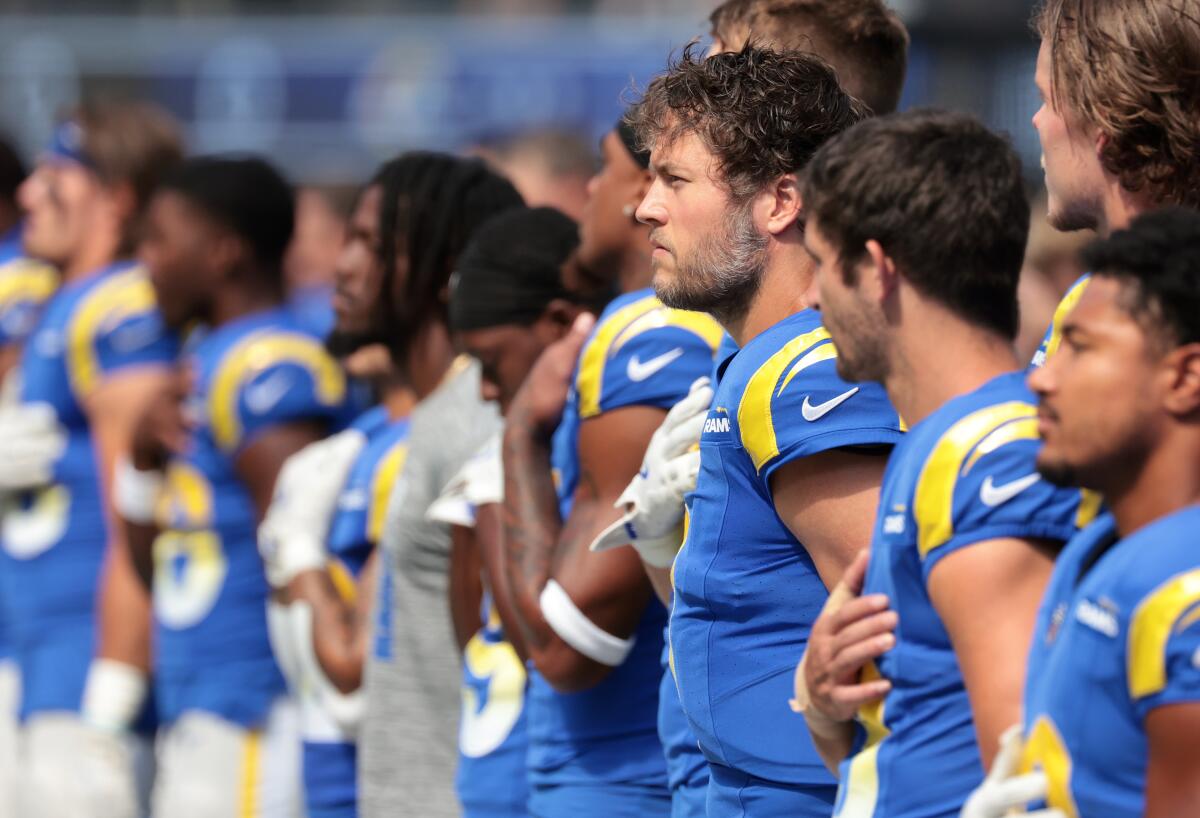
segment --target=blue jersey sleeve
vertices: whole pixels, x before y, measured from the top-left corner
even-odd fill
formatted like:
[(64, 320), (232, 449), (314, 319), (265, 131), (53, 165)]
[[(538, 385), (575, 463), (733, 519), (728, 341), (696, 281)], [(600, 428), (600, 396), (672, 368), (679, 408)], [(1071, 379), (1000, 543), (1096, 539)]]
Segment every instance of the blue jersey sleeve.
[(72, 385), (77, 395), (85, 396), (107, 377), (126, 368), (149, 365), (169, 365), (175, 361), (180, 349), (178, 336), (167, 328), (157, 308), (153, 289), (141, 270), (136, 268), (113, 275), (94, 288), (76, 307), (68, 328), (67, 347), (67, 362)]
[(1200, 701), (1200, 569), (1193, 569), (1174, 576), (1144, 597), (1131, 616), (1127, 644), (1127, 661), (1129, 690), (1138, 717), (1144, 720), (1151, 710), (1166, 705)]
[(777, 468), (793, 460), (838, 448), (891, 446), (899, 441), (901, 434), (899, 420), (884, 391), (877, 384), (849, 384), (836, 373), (835, 349), (830, 341), (810, 345), (799, 337), (796, 343), (786, 345), (762, 365), (749, 380), (737, 412), (738, 427), (742, 442), (761, 478), (766, 481)]
[(621, 334), (608, 340), (599, 333), (584, 350), (576, 383), (581, 420), (627, 406), (652, 406), (668, 409), (685, 396), (696, 379), (711, 374), (715, 349), (721, 336), (720, 327), (710, 317), (690, 313), (686, 323), (670, 314), (681, 312), (662, 308), (651, 315), (666, 313), (657, 323), (639, 327), (636, 323)]
[(0, 263), (0, 347), (24, 341), (32, 331), (44, 303), (55, 291), (58, 285), (58, 275), (52, 267), (30, 259), (19, 257)]
[(1034, 465), (1039, 446), (1034, 408), (1028, 403), (1014, 402), (994, 406), (967, 416), (944, 433), (926, 460), (918, 481), (913, 504), (918, 530), (918, 546), (925, 582), (939, 560), (961, 548), (986, 540), (1007, 537), (1070, 540), (1093, 506), (1080, 490), (1056, 487), (1040, 477)]
[(216, 444), (226, 452), (237, 451), (252, 441), (256, 435), (273, 426), (304, 420), (326, 421), (335, 427), (346, 420), (346, 379), (340, 367), (315, 338), (301, 333), (274, 333), (256, 338), (224, 359), (213, 377), (209, 395), (209, 415)]

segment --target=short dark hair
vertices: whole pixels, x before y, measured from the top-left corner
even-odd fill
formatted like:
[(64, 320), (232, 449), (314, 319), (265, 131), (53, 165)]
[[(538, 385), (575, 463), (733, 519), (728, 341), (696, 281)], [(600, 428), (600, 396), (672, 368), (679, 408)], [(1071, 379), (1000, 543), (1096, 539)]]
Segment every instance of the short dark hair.
[(876, 239), (914, 287), (972, 322), (1012, 339), (1018, 328), (1017, 290), (1031, 212), (1023, 187), (1020, 161), (1008, 141), (968, 115), (930, 110), (918, 110), (861, 122), (821, 148), (809, 164), (802, 193), (806, 212), (836, 249), (847, 282), (854, 283), (854, 265), (864, 257), (866, 241)]
[[(381, 187), (380, 228), (380, 259), (384, 270), (382, 291), (387, 317), (386, 340), (395, 362), (404, 362), (408, 349), (423, 328), (433, 321), (448, 325), (447, 302), (444, 294), (458, 256), (479, 226), (489, 218), (507, 209), (522, 206), (524, 201), (510, 182), (479, 160), (426, 151), (404, 153), (382, 166), (371, 182)], [(395, 292), (397, 259), (407, 258), (407, 273), (399, 298)]]
[(713, 35), (727, 47), (738, 47), (745, 41), (779, 50), (799, 50), (819, 54), (833, 66), (844, 88), (880, 115), (894, 111), (899, 104), (907, 68), (908, 32), (900, 18), (881, 0), (728, 0), (715, 9), (709, 18)]
[(1114, 232), (1111, 236), (1094, 241), (1082, 253), (1082, 259), (1095, 276), (1115, 278), (1124, 285), (1129, 296), (1124, 305), (1149, 334), (1156, 334), (1173, 346), (1200, 342), (1200, 213), (1180, 207), (1170, 207), (1139, 216), (1125, 229)]
[(185, 160), (163, 180), (161, 190), (177, 192), (216, 223), (225, 227), (245, 242), (263, 273), (281, 275), (283, 256), (291, 240), (294, 228), (294, 192), (278, 170), (261, 158), (248, 156), (203, 156)]
[(781, 53), (747, 44), (740, 50), (705, 58), (693, 42), (670, 64), (667, 72), (652, 80), (641, 100), (630, 108), (626, 115), (643, 147), (649, 149), (661, 141), (669, 143), (685, 133), (695, 133), (716, 157), (727, 187), (736, 199), (746, 199), (780, 176), (800, 171), (821, 144), (868, 114), (865, 106), (842, 90), (830, 66), (815, 55), (797, 52)]

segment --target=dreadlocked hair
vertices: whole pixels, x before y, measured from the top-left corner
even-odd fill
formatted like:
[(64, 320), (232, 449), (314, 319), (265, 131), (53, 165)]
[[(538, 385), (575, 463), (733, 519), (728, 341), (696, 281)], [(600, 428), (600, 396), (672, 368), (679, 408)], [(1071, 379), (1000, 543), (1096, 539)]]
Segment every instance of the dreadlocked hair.
[(446, 289), (457, 258), (479, 225), (498, 213), (524, 204), (512, 183), (488, 168), (481, 160), (461, 158), (434, 152), (416, 151), (405, 153), (383, 165), (371, 183), (381, 188), (380, 229), (380, 258), (383, 270), (383, 294), (387, 319), (385, 337), (394, 361), (403, 363), (414, 340), (430, 323), (448, 324)]

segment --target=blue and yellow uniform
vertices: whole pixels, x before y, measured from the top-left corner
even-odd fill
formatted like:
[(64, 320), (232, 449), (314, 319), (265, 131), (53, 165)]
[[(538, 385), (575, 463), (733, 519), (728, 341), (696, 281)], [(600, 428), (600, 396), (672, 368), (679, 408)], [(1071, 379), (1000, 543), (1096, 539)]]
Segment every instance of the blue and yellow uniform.
[(1056, 308), (1050, 325), (1042, 341), (1031, 362), (1030, 367), (1041, 367), (1048, 358), (1056, 352), (1062, 340), (1062, 329), (1067, 315), (1074, 309), (1084, 292), (1091, 277), (1090, 274), (1085, 274), (1078, 279), (1068, 290)]
[(135, 366), (170, 366), (178, 351), (177, 339), (166, 329), (156, 308), (153, 290), (140, 267), (121, 262), (64, 285), (50, 298), (23, 349), (20, 364), (21, 398), (25, 403), (42, 402), (52, 406), (67, 435), (66, 449), (55, 466), (53, 484), (8, 500), (3, 526), (0, 588), (23, 680), (22, 718), (41, 711), (78, 711), (88, 666), (94, 654), (96, 592), (107, 541), (99, 469), (83, 405), (91, 392), (107, 378)]
[[(327, 545), (333, 561), (330, 567), (335, 585), (350, 602), (359, 594), (357, 583), (370, 555), (379, 541), (388, 500), (407, 457), (409, 434), (408, 418), (392, 421), (385, 407), (379, 406), (365, 412), (350, 426), (366, 436), (366, 444), (351, 467), (331, 521)], [(353, 736), (347, 734), (330, 718), (318, 724), (303, 720), (303, 778), (307, 815), (311, 818), (354, 818), (357, 814), (357, 746)]]
[(485, 592), (481, 610), (485, 623), (466, 645), (463, 656), (463, 708), (459, 731), (459, 764), (456, 775), (456, 788), (465, 818), (524, 818), (528, 813), (528, 782), (526, 774), (528, 743), (526, 708), (527, 676), (525, 668), (515, 650), (505, 637), (500, 620), (489, 594)]
[(1120, 541), (1112, 517), (1105, 515), (1079, 534), (1059, 557), (1040, 611), (1028, 667), (1024, 706), (1023, 770), (1043, 769), (1048, 779), (1048, 803), (1070, 818), (1101, 816), (1108, 818), (1139, 818), (1144, 812), (1149, 749), (1145, 725), (1148, 715), (1158, 707), (1200, 702), (1200, 560), (1194, 535), (1200, 525), (1200, 506), (1194, 505), (1157, 520)]
[(1037, 449), (1036, 399), (1024, 384), (1024, 372), (1011, 372), (991, 380), (975, 391), (948, 401), (914, 427), (894, 451), (885, 473), (863, 594), (885, 593), (898, 616), (896, 646), (864, 669), (864, 678), (887, 678), (893, 687), (883, 700), (860, 708), (853, 751), (842, 764), (837, 815), (846, 818), (903, 818), (955, 816), (983, 775), (968, 695), (948, 633), (929, 597), (928, 581), (936, 565), (947, 556), (972, 545), (997, 538), (1035, 538), (1064, 542), (1098, 510), (1094, 496), (1053, 486), (1040, 478), (1034, 466)]
[(811, 558), (776, 512), (770, 482), (775, 470), (788, 462), (837, 448), (889, 449), (901, 436), (897, 415), (879, 386), (848, 384), (836, 375), (835, 349), (816, 312), (809, 310), (788, 317), (748, 342), (726, 365), (700, 439), (701, 467), (696, 489), (687, 499), (690, 520), (684, 545), (674, 565), (674, 597), (670, 633), (675, 672), (683, 707), (712, 770), (707, 802), (710, 815), (829, 815), (836, 786), (802, 728), (779, 729), (786, 716), (795, 665), (827, 594)]
[(248, 315), (211, 330), (186, 356), (195, 381), (187, 409), (195, 423), (187, 453), (170, 458), (158, 521), (161, 533), (154, 544), (154, 605), (156, 625), (156, 691), (161, 719), (168, 724), (187, 711), (202, 711), (246, 728), (260, 727), (273, 701), (284, 693), (285, 685), (268, 641), (265, 606), (269, 591), (256, 543), (258, 516), (250, 495), (235, 469), (235, 459), (259, 434), (277, 425), (300, 421), (326, 422), (333, 430), (344, 423), (345, 376), (317, 338), (303, 330), (285, 307)]
[[(661, 661), (663, 670), (659, 699), (658, 730), (666, 760), (669, 787), (672, 798), (672, 818), (704, 818), (707, 814), (707, 793), (709, 782), (709, 765), (688, 722), (679, 697), (679, 692), (670, 665), (669, 627), (664, 631), (664, 648)], [(727, 363), (739, 351), (736, 342), (725, 332), (717, 348), (711, 378), (714, 388), (720, 381)]]
[(33, 330), (43, 305), (58, 288), (59, 278), (53, 267), (25, 256), (22, 247), (19, 226), (0, 238), (0, 348), (23, 342)]
[[(549, 818), (666, 815), (670, 809), (663, 752), (657, 734), (658, 692), (662, 674), (660, 660), (666, 613), (660, 603), (651, 600), (635, 632), (635, 643), (626, 660), (594, 688), (574, 694), (557, 693), (537, 672), (531, 670), (528, 700), (530, 747), (530, 814)], [(721, 327), (707, 315), (665, 308), (649, 288), (621, 295), (604, 310), (582, 350), (570, 396), (551, 448), (562, 518), (568, 519), (578, 479), (577, 441), (580, 424), (603, 413), (629, 406), (650, 406), (668, 409), (684, 397), (696, 379), (711, 373), (714, 351), (722, 335)]]

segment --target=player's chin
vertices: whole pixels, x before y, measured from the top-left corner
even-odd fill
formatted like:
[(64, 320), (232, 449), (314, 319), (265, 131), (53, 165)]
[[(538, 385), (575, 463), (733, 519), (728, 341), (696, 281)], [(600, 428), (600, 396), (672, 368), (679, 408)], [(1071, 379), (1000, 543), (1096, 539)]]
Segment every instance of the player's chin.
[(1080, 485), (1077, 467), (1066, 458), (1051, 444), (1044, 442), (1036, 457), (1035, 466), (1039, 474), (1047, 481), (1057, 486), (1071, 487)]

